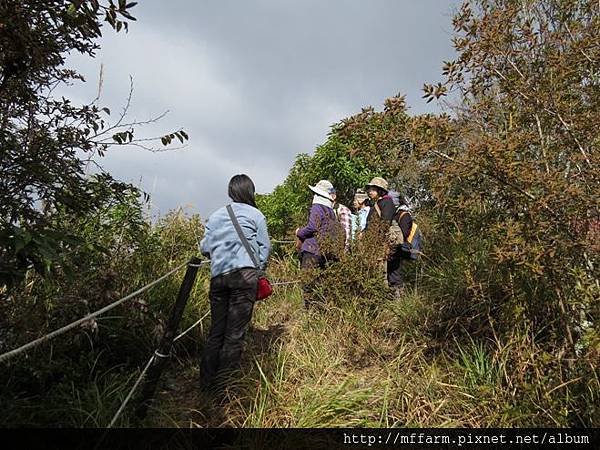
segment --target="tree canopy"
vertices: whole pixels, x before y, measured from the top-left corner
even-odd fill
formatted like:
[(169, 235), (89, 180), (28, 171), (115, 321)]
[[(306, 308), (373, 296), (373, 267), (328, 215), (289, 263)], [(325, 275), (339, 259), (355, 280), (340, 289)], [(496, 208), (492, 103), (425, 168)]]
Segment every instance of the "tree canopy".
[[(96, 177), (86, 176), (85, 167), (90, 158), (103, 155), (111, 145), (135, 144), (134, 123), (127, 123), (123, 115), (113, 122), (109, 122), (110, 110), (97, 104), (97, 99), (86, 105), (75, 105), (68, 99), (54, 95), (56, 87), (84, 80), (78, 72), (65, 66), (65, 59), (72, 51), (94, 57), (103, 28), (107, 25), (116, 31), (127, 31), (129, 23), (135, 19), (130, 12), (137, 2), (66, 1), (8, 0), (0, 3), (0, 285), (11, 285), (21, 279), (29, 265), (44, 274), (64, 251), (77, 244), (76, 237), (58, 228), (52, 217), (59, 213), (87, 215), (112, 197), (117, 198), (134, 187), (114, 181), (104, 170)], [(183, 142), (188, 136), (183, 130), (162, 137), (162, 143), (166, 145), (176, 138)]]

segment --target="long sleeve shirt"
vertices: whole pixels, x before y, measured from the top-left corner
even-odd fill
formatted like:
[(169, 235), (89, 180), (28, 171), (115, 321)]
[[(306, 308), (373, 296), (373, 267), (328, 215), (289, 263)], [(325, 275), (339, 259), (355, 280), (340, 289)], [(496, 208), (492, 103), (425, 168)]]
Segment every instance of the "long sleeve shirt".
[(368, 229), (370, 224), (374, 221), (383, 221), (388, 224), (393, 220), (396, 208), (391, 197), (385, 195), (377, 201), (377, 205), (381, 212), (381, 217), (379, 214), (375, 206), (371, 207), (367, 217), (367, 223), (366, 228)]
[(352, 214), (349, 208), (341, 204), (334, 205), (334, 211), (336, 211), (336, 215), (338, 220), (341, 224), (344, 229), (345, 235), (345, 248), (348, 249), (350, 242), (352, 238)]
[(317, 255), (321, 255), (317, 237), (321, 238), (333, 232), (334, 221), (336, 220), (335, 215), (332, 208), (319, 204), (313, 203), (310, 209), (308, 223), (305, 227), (299, 229), (296, 234), (298, 238), (302, 241), (301, 251), (305, 251)]
[[(255, 267), (251, 258), (241, 241), (225, 206), (212, 213), (206, 224), (204, 237), (200, 244), (201, 253), (211, 258), (211, 277), (242, 268)], [(271, 247), (265, 217), (258, 209), (246, 204), (233, 202), (232, 208), (242, 230), (252, 249), (261, 269), (265, 270)]]
[(359, 225), (360, 231), (362, 231), (366, 228), (367, 224), (367, 218), (371, 208), (367, 206), (362, 208), (358, 211)]

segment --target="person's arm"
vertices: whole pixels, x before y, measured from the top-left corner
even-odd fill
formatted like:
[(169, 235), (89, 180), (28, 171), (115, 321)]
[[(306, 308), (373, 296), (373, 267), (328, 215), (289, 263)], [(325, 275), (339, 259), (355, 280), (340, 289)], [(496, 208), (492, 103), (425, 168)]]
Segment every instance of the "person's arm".
[(390, 224), (394, 217), (395, 211), (395, 205), (391, 199), (386, 198), (382, 201), (380, 205), (381, 213), (381, 219), (389, 224)]
[(263, 271), (266, 267), (267, 263), (270, 253), (271, 249), (271, 245), (270, 240), (268, 235), (268, 231), (266, 223), (264, 216), (261, 215), (257, 222), (257, 240), (260, 266)]
[(379, 219), (375, 206), (371, 206), (366, 218), (364, 231), (365, 230), (367, 230), (370, 224), (375, 220)]
[(308, 223), (305, 227), (301, 228), (297, 231), (296, 236), (302, 241), (314, 236), (317, 231), (316, 222), (317, 224), (317, 211), (315, 207), (311, 207)]
[(207, 223), (206, 223), (204, 232), (204, 236), (200, 243), (200, 250), (202, 255), (210, 259), (210, 248), (211, 228), (211, 224), (210, 217)]

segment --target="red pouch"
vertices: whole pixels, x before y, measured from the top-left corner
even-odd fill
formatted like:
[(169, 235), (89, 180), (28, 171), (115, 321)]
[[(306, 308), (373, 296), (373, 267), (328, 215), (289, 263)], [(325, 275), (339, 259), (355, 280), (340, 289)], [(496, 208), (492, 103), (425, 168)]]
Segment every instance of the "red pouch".
[(266, 298), (272, 294), (273, 290), (271, 284), (267, 278), (263, 276), (258, 278), (256, 299), (261, 300)]

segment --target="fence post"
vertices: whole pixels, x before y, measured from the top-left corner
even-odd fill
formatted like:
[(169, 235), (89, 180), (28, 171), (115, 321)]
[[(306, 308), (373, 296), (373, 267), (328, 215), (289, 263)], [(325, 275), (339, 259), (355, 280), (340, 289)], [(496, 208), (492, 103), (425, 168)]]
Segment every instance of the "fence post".
[(201, 260), (197, 257), (191, 257), (175, 303), (172, 310), (171, 315), (160, 344), (157, 350), (153, 361), (149, 369), (146, 381), (141, 394), (141, 402), (138, 407), (136, 413), (138, 418), (143, 419), (146, 415), (148, 407), (152, 400), (159, 380), (167, 359), (170, 355), (171, 348), (190, 293), (195, 281)]

